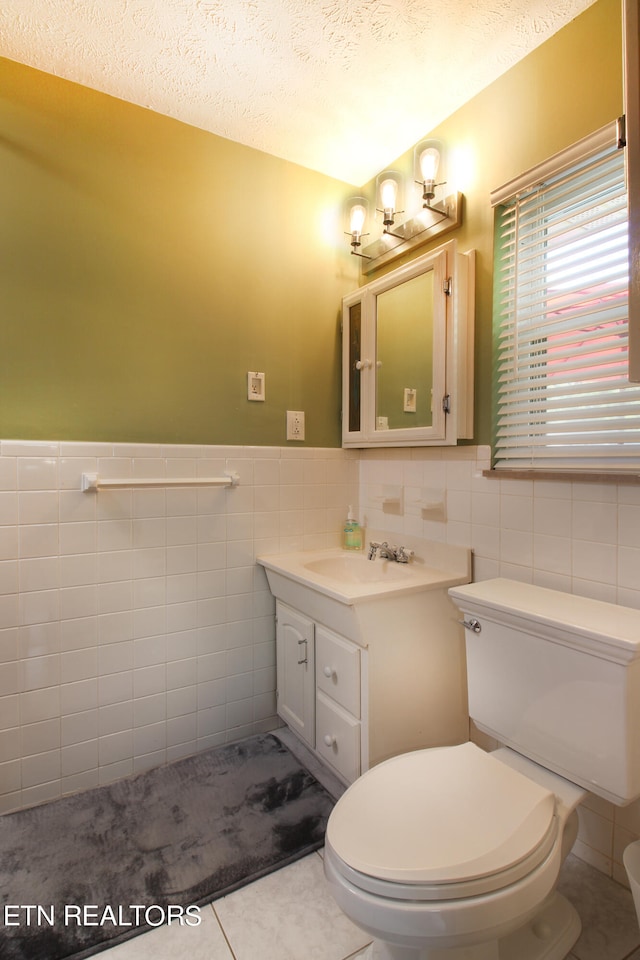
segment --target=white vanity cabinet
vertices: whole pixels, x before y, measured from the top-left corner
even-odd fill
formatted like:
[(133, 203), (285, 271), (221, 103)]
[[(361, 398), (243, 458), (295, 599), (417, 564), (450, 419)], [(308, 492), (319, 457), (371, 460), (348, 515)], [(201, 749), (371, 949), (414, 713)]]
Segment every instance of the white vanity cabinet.
[(467, 741), (468, 723), (464, 637), (459, 612), (448, 595), (448, 587), (470, 581), (470, 551), (448, 545), (412, 540), (406, 544), (416, 555), (411, 564), (404, 565), (378, 560), (375, 567), (364, 555), (351, 556), (338, 549), (258, 558), (276, 602), (277, 712), (284, 722), (347, 784), (375, 764), (406, 751)]
[(361, 651), (358, 646), (278, 600), (276, 608), (277, 680), (277, 712), (286, 724), (347, 782), (352, 782), (361, 772), (361, 698)]
[(365, 606), (358, 612), (366, 645), (359, 644), (281, 601), (276, 602), (277, 674), (277, 712), (289, 727), (348, 784), (383, 759), (411, 750), (462, 742), (468, 738), (468, 724), (463, 635), (452, 602), (442, 590), (433, 590), (407, 597), (404, 604), (405, 621), (389, 625), (382, 638), (376, 636), (376, 626), (386, 618), (376, 604)]

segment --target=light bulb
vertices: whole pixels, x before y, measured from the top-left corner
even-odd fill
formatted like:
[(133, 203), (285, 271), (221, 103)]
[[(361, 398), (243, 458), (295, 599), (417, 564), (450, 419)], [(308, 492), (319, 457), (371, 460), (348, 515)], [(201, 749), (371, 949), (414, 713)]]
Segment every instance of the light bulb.
[(356, 204), (351, 208), (350, 215), (350, 230), (353, 235), (353, 233), (361, 235), (366, 217), (366, 208), (361, 204)]
[(423, 151), (420, 157), (420, 167), (423, 181), (435, 181), (440, 159), (440, 155), (437, 149), (430, 147)]
[(395, 181), (391, 179), (387, 179), (381, 183), (380, 192), (382, 205), (385, 211), (389, 210), (394, 212), (396, 203), (397, 189), (397, 185)]

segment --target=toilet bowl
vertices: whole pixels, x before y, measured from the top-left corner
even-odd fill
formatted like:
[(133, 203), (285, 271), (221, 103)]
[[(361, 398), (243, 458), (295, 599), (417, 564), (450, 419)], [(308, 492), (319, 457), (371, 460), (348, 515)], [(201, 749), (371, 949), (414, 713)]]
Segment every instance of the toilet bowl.
[(528, 960), (535, 957), (562, 958), (569, 951), (581, 928), (573, 907), (552, 892), (566, 848), (563, 844), (565, 825), (585, 791), (527, 761), (524, 775), (523, 760), (505, 749), (489, 755), (469, 742), (459, 746), (430, 749), (395, 757), (369, 771), (348, 789), (329, 818), (325, 843), (325, 874), (336, 902), (355, 923), (386, 945), (376, 956), (411, 958), (465, 957)]
[(472, 743), (432, 748), (391, 758), (361, 775), (337, 802), (327, 824), (324, 864), (329, 888), (344, 913), (375, 939), (370, 949), (371, 960), (564, 960), (580, 934), (580, 921), (574, 908), (554, 890), (560, 867), (576, 836), (576, 808), (588, 791), (622, 805), (640, 795), (640, 611), (503, 579), (450, 588), (449, 592), (462, 612), (466, 635), (469, 714), (479, 729), (505, 746), (488, 754)]

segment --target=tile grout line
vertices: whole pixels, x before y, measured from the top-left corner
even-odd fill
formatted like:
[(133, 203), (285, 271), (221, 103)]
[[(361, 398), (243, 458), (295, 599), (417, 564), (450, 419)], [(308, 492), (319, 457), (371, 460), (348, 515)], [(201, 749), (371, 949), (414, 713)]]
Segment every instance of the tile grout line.
[(215, 905), (215, 901), (213, 901), (208, 905), (210, 906), (230, 952), (231, 956), (234, 960), (238, 960), (235, 952), (233, 949), (223, 925), (223, 924), (216, 910)]

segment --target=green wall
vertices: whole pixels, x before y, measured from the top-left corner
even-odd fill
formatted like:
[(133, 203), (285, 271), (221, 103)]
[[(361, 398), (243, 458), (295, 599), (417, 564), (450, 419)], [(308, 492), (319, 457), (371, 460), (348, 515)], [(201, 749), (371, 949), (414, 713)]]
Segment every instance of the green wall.
[[(286, 409), (305, 410), (308, 445), (340, 445), (340, 298), (360, 282), (342, 233), (341, 206), (353, 187), (50, 75), (0, 58), (0, 438), (284, 445)], [(622, 113), (622, 85), (620, 0), (600, 0), (430, 133), (444, 140), (453, 156), (466, 159), (451, 185), (464, 193), (464, 224), (456, 233), (462, 250), (476, 248), (476, 442), (491, 442), (491, 308), (493, 215), (488, 198), (491, 190)], [(266, 373), (266, 403), (246, 400), (246, 371), (260, 370)], [(411, 151), (389, 166), (410, 167)]]
[[(450, 189), (460, 190), (464, 195), (462, 228), (442, 239), (457, 238), (461, 250), (476, 249), (475, 443), (491, 443), (491, 427), (493, 211), (490, 204), (491, 191), (618, 117), (623, 112), (621, 0), (600, 0), (480, 93), (428, 135), (436, 137), (446, 143), (449, 154)], [(410, 151), (388, 165), (410, 174), (414, 154)], [(388, 270), (437, 245), (437, 240), (394, 262)], [(362, 191), (373, 198), (374, 180)]]
[[(341, 243), (341, 208), (349, 186), (154, 113), (6, 60), (0, 61), (0, 438), (208, 443), (285, 444), (285, 409), (306, 411), (306, 444), (339, 446), (340, 364), (339, 304), (342, 296), (357, 285), (356, 267)], [(250, 369), (266, 372), (266, 402), (248, 402), (246, 374)]]

